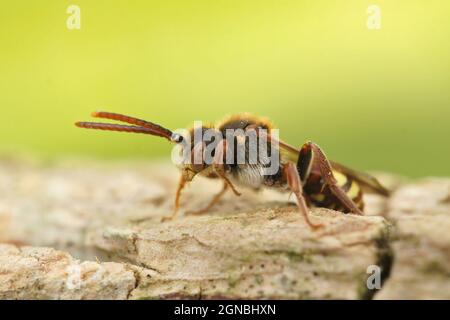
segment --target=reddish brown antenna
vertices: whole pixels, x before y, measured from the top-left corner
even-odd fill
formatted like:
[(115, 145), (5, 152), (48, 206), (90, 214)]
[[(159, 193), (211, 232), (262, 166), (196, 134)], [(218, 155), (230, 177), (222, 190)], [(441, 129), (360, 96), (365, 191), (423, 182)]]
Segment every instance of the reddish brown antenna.
[(121, 114), (106, 112), (94, 112), (90, 115), (94, 116), (92, 117), (114, 120), (131, 124), (133, 125), (125, 125), (104, 123), (92, 122), (76, 122), (75, 125), (81, 128), (105, 130), (110, 131), (114, 131), (138, 133), (150, 134), (151, 135), (163, 137), (170, 141), (178, 143), (183, 140), (182, 136), (154, 123), (144, 120)]

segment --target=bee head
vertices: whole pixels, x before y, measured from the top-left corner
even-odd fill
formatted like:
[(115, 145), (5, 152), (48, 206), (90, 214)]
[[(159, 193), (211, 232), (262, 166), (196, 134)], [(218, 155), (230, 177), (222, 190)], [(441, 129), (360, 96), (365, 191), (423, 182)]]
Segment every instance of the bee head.
[(82, 128), (126, 132), (139, 133), (162, 137), (176, 144), (182, 148), (180, 149), (182, 157), (180, 168), (184, 177), (188, 181), (192, 180), (195, 175), (204, 170), (211, 164), (211, 154), (208, 156), (205, 152), (210, 144), (222, 137), (220, 131), (214, 129), (212, 125), (200, 126), (196, 125), (191, 129), (187, 131), (186, 135), (174, 132), (157, 124), (144, 120), (132, 117), (126, 115), (108, 112), (95, 112), (90, 115), (96, 118), (108, 119), (127, 123), (128, 125), (110, 123), (90, 122), (77, 122), (75, 125)]
[(222, 133), (211, 126), (203, 126), (194, 127), (187, 131), (186, 135), (183, 139), (183, 142), (178, 145), (182, 146), (180, 153), (183, 159), (182, 163), (180, 167), (186, 180), (190, 181), (197, 174), (207, 169), (211, 165), (216, 143), (215, 142), (222, 138)]

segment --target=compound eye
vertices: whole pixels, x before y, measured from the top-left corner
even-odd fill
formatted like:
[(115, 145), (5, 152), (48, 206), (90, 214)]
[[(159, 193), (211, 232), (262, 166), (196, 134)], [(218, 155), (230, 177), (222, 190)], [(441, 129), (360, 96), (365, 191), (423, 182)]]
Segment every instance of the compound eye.
[(172, 133), (171, 137), (171, 141), (176, 142), (174, 143), (179, 143), (183, 141), (183, 137), (180, 134), (176, 133)]

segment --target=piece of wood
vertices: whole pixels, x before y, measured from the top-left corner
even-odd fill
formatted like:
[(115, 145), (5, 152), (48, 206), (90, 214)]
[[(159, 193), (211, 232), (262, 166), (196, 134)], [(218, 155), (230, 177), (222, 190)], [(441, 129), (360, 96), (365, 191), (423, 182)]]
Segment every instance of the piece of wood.
[[(376, 174), (386, 185), (399, 187), (390, 199), (370, 195), (365, 198), (367, 216), (345, 215), (331, 210), (313, 209), (310, 218), (325, 225), (324, 229), (313, 231), (308, 228), (295, 206), (293, 197), (269, 191), (256, 193), (243, 189), (241, 198), (228, 193), (206, 215), (185, 217), (184, 212), (204, 207), (221, 186), (219, 182), (200, 178), (193, 181), (182, 194), (180, 218), (172, 222), (161, 223), (161, 218), (171, 213), (178, 173), (171, 164), (139, 162), (110, 163), (98, 161), (58, 162), (48, 165), (13, 160), (0, 160), (0, 242), (13, 244), (0, 246), (0, 298), (94, 299), (195, 298), (366, 298), (391, 299), (450, 298), (450, 240), (448, 232), (450, 225), (450, 179), (430, 179), (406, 184), (390, 174)], [(77, 291), (69, 291), (61, 287), (67, 280), (66, 267), (79, 266), (89, 282)], [(383, 270), (381, 290), (369, 290), (366, 284), (367, 267), (378, 264)], [(91, 277), (100, 269), (108, 270), (104, 278)], [(51, 247), (65, 252), (58, 251), (41, 246)]]
[(363, 217), (343, 214), (329, 210), (317, 209), (312, 212), (312, 218), (325, 225), (320, 231), (312, 231), (294, 205), (229, 215), (210, 216), (186, 218), (163, 224), (144, 222), (127, 226), (102, 228), (91, 234), (90, 243), (118, 257), (125, 258), (132, 263), (157, 272), (155, 276), (141, 280), (140, 286), (132, 293), (132, 298), (162, 298), (166, 297), (189, 298), (271, 298), (320, 299), (324, 298), (343, 299), (356, 299), (372, 295), (365, 286), (368, 266), (379, 265), (390, 253), (388, 249), (388, 225), (382, 217)]
[(450, 180), (434, 178), (404, 185), (396, 191), (389, 202), (388, 218), (396, 225), (391, 243), (395, 257), (392, 271), (383, 288), (376, 298), (381, 299), (450, 299)]
[(81, 262), (73, 258), (69, 254), (49, 248), (24, 247), (20, 248), (10, 245), (0, 245), (0, 299), (123, 299), (127, 299), (137, 283), (134, 270), (125, 264), (109, 262), (104, 263), (90, 262)]

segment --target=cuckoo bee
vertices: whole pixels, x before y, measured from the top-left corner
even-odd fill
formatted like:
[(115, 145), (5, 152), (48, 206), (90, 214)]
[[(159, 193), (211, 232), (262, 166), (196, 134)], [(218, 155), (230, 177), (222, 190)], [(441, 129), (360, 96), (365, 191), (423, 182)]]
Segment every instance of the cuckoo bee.
[[(201, 213), (206, 212), (217, 203), (229, 189), (237, 196), (241, 195), (236, 186), (242, 186), (256, 190), (266, 187), (293, 193), (296, 198), (299, 210), (310, 227), (317, 228), (323, 226), (310, 220), (308, 206), (324, 207), (347, 213), (362, 215), (364, 206), (362, 197), (364, 191), (389, 196), (389, 191), (370, 175), (347, 167), (337, 162), (329, 161), (319, 146), (313, 142), (306, 142), (299, 149), (271, 136), (273, 125), (266, 119), (244, 114), (240, 114), (229, 117), (213, 126), (204, 126), (191, 129), (189, 138), (151, 122), (120, 114), (105, 112), (93, 112), (93, 117), (125, 122), (129, 125), (93, 122), (77, 122), (76, 126), (83, 128), (148, 134), (165, 138), (171, 142), (189, 148), (191, 156), (203, 159), (199, 162), (189, 161), (181, 163), (181, 176), (176, 193), (174, 212), (168, 219), (173, 219), (176, 215), (180, 206), (181, 191), (197, 174), (210, 178), (223, 180), (223, 189), (213, 197), (205, 208), (195, 213)], [(279, 154), (279, 160), (270, 174), (266, 174), (268, 163), (259, 160), (255, 163), (249, 163), (247, 150), (243, 162), (231, 161), (225, 161), (227, 154), (235, 150), (230, 150), (230, 141), (226, 137), (225, 132), (230, 129), (234, 130), (239, 129), (245, 133), (251, 130), (256, 133), (258, 139), (264, 138), (271, 153)], [(205, 131), (209, 129), (214, 130), (222, 139), (215, 145), (212, 154), (212, 161), (206, 162), (203, 156), (209, 142), (202, 141), (186, 143), (187, 138), (191, 140), (198, 130)], [(245, 140), (238, 139), (237, 144), (244, 144), (244, 150), (249, 148)]]

